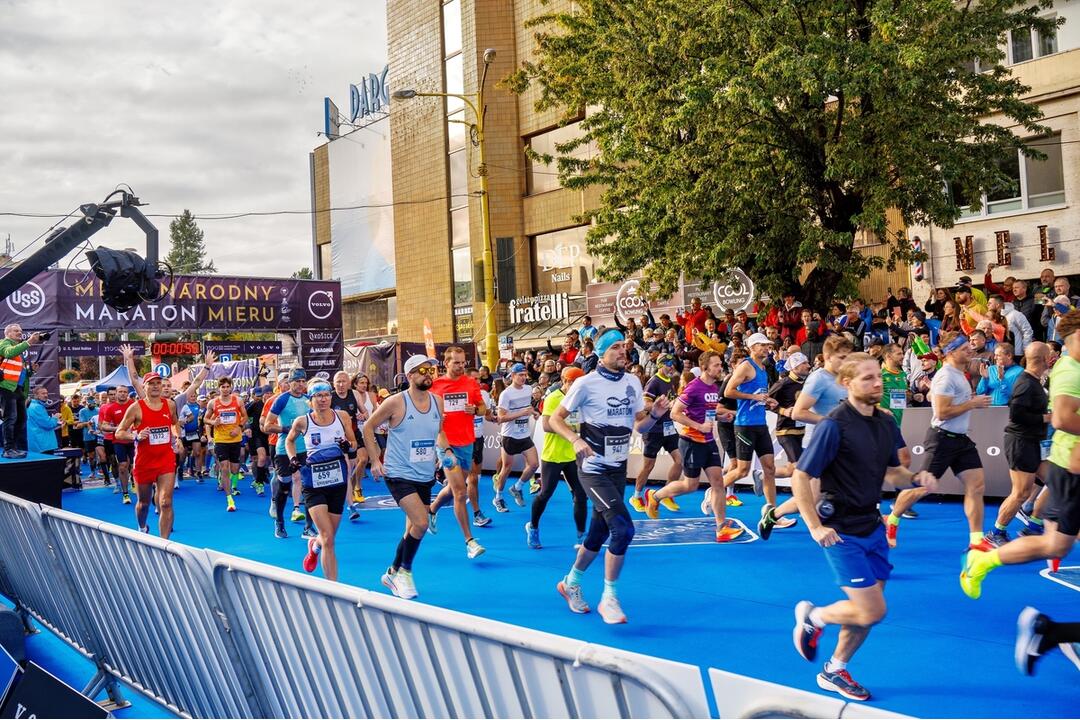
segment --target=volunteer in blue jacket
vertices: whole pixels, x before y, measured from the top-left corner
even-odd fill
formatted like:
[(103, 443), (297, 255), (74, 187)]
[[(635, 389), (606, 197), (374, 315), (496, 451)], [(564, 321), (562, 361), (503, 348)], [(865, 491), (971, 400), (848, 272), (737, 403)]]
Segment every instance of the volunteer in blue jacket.
[(27, 424), (28, 430), (27, 439), (29, 452), (48, 453), (58, 448), (56, 431), (60, 424), (58, 419), (51, 416), (47, 410), (48, 390), (43, 386), (39, 386), (33, 390), (33, 398), (28, 406), (27, 415)]

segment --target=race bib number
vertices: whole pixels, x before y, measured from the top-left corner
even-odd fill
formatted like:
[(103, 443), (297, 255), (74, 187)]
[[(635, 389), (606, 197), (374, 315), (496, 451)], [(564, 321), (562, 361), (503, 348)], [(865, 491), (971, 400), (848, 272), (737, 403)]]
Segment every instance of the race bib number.
[(895, 410), (903, 410), (907, 408), (906, 391), (899, 389), (890, 390), (890, 409)]
[(155, 427), (149, 429), (149, 435), (148, 439), (151, 446), (166, 445), (170, 443), (171, 437), (170, 427)]
[(483, 427), (483, 423), (484, 419), (483, 416), (474, 416), (474, 431), (477, 432), (481, 431)]
[(517, 418), (514, 421), (515, 427), (518, 429), (527, 429), (529, 422), (529, 418), (527, 417)]
[(1040, 442), (1040, 452), (1041, 460), (1046, 460), (1049, 458), (1052, 446), (1052, 440), (1044, 440)]
[(705, 421), (716, 422), (717, 413), (715, 408), (705, 410)]
[(238, 414), (234, 411), (224, 411), (219, 414), (219, 418), (220, 424), (227, 425), (232, 425), (237, 423)]
[(317, 463), (311, 465), (312, 487), (318, 488), (339, 485), (345, 483), (345, 478), (342, 472), (340, 460), (331, 462)]
[(468, 397), (466, 393), (449, 393), (444, 396), (444, 408), (446, 413), (457, 412), (464, 412), (465, 408), (468, 403)]
[(630, 435), (624, 435), (620, 436), (605, 436), (604, 441), (604, 455), (605, 459), (616, 462), (623, 462), (628, 460), (630, 441)]
[(663, 424), (663, 436), (671, 436), (676, 434), (675, 422), (671, 421), (665, 421)]
[(429, 463), (435, 461), (435, 440), (414, 440), (411, 445), (410, 458), (411, 462), (418, 463)]

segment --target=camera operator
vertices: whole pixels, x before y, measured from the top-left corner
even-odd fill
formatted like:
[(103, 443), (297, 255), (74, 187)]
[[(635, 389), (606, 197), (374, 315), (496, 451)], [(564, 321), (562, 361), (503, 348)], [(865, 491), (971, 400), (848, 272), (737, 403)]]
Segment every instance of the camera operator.
[(4, 450), (2, 454), (4, 458), (13, 459), (24, 458), (27, 454), (27, 421), (26, 408), (32, 370), (28, 351), (29, 347), (47, 339), (49, 334), (34, 333), (24, 340), (21, 325), (15, 323), (5, 326), (4, 337), (0, 342), (0, 411), (3, 417), (2, 433)]

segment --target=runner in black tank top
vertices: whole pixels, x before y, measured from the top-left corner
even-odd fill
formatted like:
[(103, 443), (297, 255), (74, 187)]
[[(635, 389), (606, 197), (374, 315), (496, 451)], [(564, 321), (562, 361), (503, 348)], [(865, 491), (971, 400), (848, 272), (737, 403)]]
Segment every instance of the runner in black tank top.
[[(351, 379), (347, 372), (339, 371), (334, 375), (333, 382), (334, 391), (331, 395), (331, 408), (343, 412), (350, 418), (350, 422), (354, 436), (359, 436), (359, 429), (356, 416), (359, 406), (356, 393), (351, 386)], [(353, 502), (354, 468), (358, 453), (354, 450), (347, 453), (348, 471), (347, 503), (349, 510), (349, 521), (356, 521), (359, 517), (359, 513)]]

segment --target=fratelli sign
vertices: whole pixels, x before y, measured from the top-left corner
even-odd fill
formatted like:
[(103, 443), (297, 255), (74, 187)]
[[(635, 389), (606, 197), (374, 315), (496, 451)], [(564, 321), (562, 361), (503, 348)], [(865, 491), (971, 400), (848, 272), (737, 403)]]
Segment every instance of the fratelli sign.
[(509, 305), (510, 323), (514, 324), (532, 322), (568, 320), (570, 315), (568, 294), (563, 293), (549, 294), (518, 298), (510, 301)]
[(187, 329), (194, 330), (292, 330), (304, 328), (341, 328), (341, 298), (339, 282), (265, 278), (174, 275), (165, 297), (153, 302), (145, 302), (125, 312), (109, 307), (102, 301), (101, 282), (92, 274), (56, 270), (41, 273), (0, 304), (0, 322), (18, 322), (31, 329), (118, 330)]

